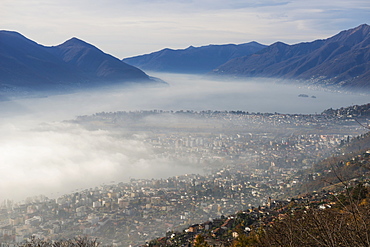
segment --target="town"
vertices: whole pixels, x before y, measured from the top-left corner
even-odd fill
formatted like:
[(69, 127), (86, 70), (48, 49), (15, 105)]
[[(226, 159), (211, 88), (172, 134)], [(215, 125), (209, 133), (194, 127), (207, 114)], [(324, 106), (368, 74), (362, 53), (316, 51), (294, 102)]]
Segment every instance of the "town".
[[(367, 124), (369, 120), (347, 111), (339, 113), (303, 115), (293, 114), (208, 111), (201, 112), (187, 111), (167, 112), (155, 110), (151, 111), (100, 113), (89, 116), (81, 116), (71, 122), (81, 125), (90, 130), (105, 129), (123, 138), (138, 138), (152, 147), (156, 155), (179, 163), (183, 165), (202, 167), (202, 174), (186, 174), (160, 179), (142, 179), (139, 175), (129, 181), (101, 185), (50, 199), (45, 196), (36, 196), (30, 197), (21, 202), (6, 200), (1, 204), (0, 219), (0, 242), (8, 244), (20, 243), (32, 236), (42, 239), (69, 239), (78, 236), (87, 236), (98, 239), (102, 244), (116, 246), (140, 246), (170, 231), (180, 231), (190, 225), (207, 221), (254, 207), (269, 205), (269, 198), (284, 200), (287, 196), (286, 192), (292, 190), (305, 180), (296, 173), (309, 169), (316, 163), (325, 158), (338, 153), (338, 147), (345, 145), (351, 138), (362, 135), (367, 132), (357, 121)], [(311, 174), (310, 180), (319, 179), (322, 173)], [(137, 137), (137, 133), (144, 134)]]

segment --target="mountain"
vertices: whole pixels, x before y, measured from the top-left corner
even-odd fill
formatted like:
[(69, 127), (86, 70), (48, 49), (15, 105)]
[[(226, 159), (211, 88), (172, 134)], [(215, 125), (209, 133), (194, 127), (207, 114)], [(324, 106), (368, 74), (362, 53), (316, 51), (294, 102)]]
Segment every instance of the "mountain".
[(72, 67), (68, 66), (60, 59), (56, 57), (47, 51), (47, 48), (34, 42), (15, 32), (1, 31), (0, 34), (0, 82), (2, 87), (6, 86), (10, 87), (14, 86), (19, 87), (40, 87), (46, 84), (56, 83), (60, 80), (74, 79), (76, 71)]
[(341, 32), (330, 38), (311, 42), (292, 45), (285, 44), (281, 42), (277, 42), (254, 54), (233, 59), (222, 65), (213, 71), (213, 74), (222, 75), (230, 75), (244, 77), (266, 77), (290, 79), (307, 80), (316, 83), (341, 86), (347, 88), (355, 88), (360, 89), (365, 88), (370, 89), (370, 25), (363, 24), (355, 28)]
[(221, 45), (211, 45), (199, 47), (195, 47), (191, 46), (185, 49), (174, 50), (168, 48), (152, 53), (123, 59), (123, 61), (134, 66), (136, 66), (144, 70), (155, 71), (178, 73), (206, 73), (234, 58), (248, 55), (256, 52), (266, 47), (267, 46), (254, 42), (242, 44), (237, 45), (233, 44)]
[(65, 89), (77, 87), (84, 87), (112, 83), (119, 83), (135, 81), (150, 82), (150, 78), (142, 71), (130, 65), (124, 63), (118, 59), (79, 39), (73, 38), (60, 45), (51, 47), (42, 46), (18, 33), (9, 31), (0, 31), (0, 91), (24, 91)]
[(60, 45), (50, 48), (50, 52), (60, 58), (66, 63), (78, 69), (83, 75), (92, 80), (105, 81), (118, 81), (122, 80), (126, 81), (131, 80), (139, 80), (148, 79), (148, 76), (144, 72), (137, 68), (127, 64), (112, 56), (103, 52), (94, 46), (76, 38), (73, 38)]

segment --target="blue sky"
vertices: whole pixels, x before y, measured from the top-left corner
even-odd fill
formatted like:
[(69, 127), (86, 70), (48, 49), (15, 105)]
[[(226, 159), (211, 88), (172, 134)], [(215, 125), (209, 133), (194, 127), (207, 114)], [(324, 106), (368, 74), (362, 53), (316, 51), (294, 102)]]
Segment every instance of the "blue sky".
[(290, 1), (282, 0), (226, 0), (94, 0), (1, 0), (0, 17), (0, 29), (17, 31), (29, 38), (41, 44), (50, 46), (59, 44), (72, 37), (77, 37), (93, 44), (104, 51), (120, 58), (143, 54), (162, 49), (167, 47), (176, 49), (210, 44), (241, 43), (255, 41), (265, 44), (281, 41), (290, 44), (327, 38), (343, 30), (355, 27), (364, 23), (369, 24), (370, 10), (370, 1), (366, 0), (324, 0), (294, 0)]

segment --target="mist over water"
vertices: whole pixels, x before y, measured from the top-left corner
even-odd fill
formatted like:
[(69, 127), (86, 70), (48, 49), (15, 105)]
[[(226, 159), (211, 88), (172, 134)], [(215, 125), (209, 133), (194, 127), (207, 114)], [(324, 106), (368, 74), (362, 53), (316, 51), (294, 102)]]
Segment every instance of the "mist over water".
[[(92, 114), (103, 111), (128, 111), (160, 109), (165, 110), (242, 110), (250, 112), (268, 112), (309, 114), (321, 113), (324, 109), (346, 107), (352, 105), (369, 103), (369, 94), (365, 95), (350, 93), (342, 93), (319, 90), (313, 90), (288, 84), (282, 84), (276, 83), (272, 80), (258, 80), (234, 81), (230, 80), (216, 81), (202, 76), (178, 74), (152, 74), (167, 82), (169, 86), (119, 88), (101, 89), (80, 93), (76, 93), (65, 95), (56, 95), (43, 98), (32, 98), (0, 103), (1, 107), (0, 116), (14, 116), (28, 120), (33, 119), (57, 121), (73, 118), (78, 115)], [(305, 94), (310, 97), (298, 97), (299, 94)]]
[[(100, 89), (65, 95), (56, 95), (44, 98), (31, 98), (0, 102), (0, 116), (2, 120), (0, 126), (0, 201), (6, 198), (20, 200), (28, 196), (43, 194), (53, 197), (79, 189), (94, 187), (111, 181), (126, 182), (131, 178), (164, 178), (175, 175), (201, 172), (197, 166), (189, 164), (178, 164), (156, 154), (140, 135), (130, 138), (123, 138), (105, 130), (90, 131), (74, 124), (63, 122), (63, 120), (70, 120), (79, 115), (86, 115), (102, 112), (149, 110), (239, 110), (254, 112), (305, 113), (303, 114), (319, 113), (328, 108), (338, 108), (352, 105), (369, 103), (367, 95), (336, 93), (300, 88), (286, 84), (276, 84), (271, 81), (216, 81), (198, 76), (171, 74), (153, 74), (169, 83), (169, 86)], [(310, 97), (298, 97), (299, 94), (306, 94)]]

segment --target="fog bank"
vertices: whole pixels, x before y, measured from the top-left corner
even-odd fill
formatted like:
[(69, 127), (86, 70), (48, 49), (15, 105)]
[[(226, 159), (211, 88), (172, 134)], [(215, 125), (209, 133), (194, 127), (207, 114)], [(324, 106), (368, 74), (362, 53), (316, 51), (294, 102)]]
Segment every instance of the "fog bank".
[(53, 197), (78, 189), (83, 189), (98, 186), (104, 183), (127, 181), (131, 178), (164, 178), (178, 174), (184, 174), (190, 171), (201, 172), (197, 167), (181, 166), (154, 153), (150, 147), (137, 138), (133, 139), (125, 139), (117, 137), (106, 131), (101, 130), (95, 131), (90, 131), (83, 129), (76, 125), (67, 123), (52, 123), (50, 124), (43, 124), (34, 129), (22, 129), (10, 124), (0, 125), (0, 133), (2, 137), (0, 143), (0, 198), (23, 199), (29, 196), (43, 194)]
[[(272, 80), (268, 80), (224, 81), (215, 81), (211, 79), (194, 75), (172, 74), (153, 74), (169, 83), (169, 86), (120, 88), (101, 89), (65, 95), (57, 95), (44, 98), (37, 98), (25, 99), (8, 102), (0, 102), (1, 107), (0, 116), (20, 116), (25, 119), (58, 120), (70, 119), (78, 115), (89, 114), (104, 111), (127, 111), (160, 109), (165, 110), (240, 110), (252, 112), (269, 112), (309, 114), (320, 113), (326, 109), (345, 107), (356, 104), (365, 104), (369, 102), (369, 95), (342, 93), (308, 89), (308, 88), (276, 83)], [(310, 97), (297, 97), (301, 94), (305, 94)]]
[[(84, 189), (97, 186), (103, 183), (127, 181), (131, 178), (163, 178), (174, 175), (200, 172), (199, 168), (191, 164), (185, 166), (156, 155), (149, 145), (145, 144), (140, 137), (123, 138), (104, 130), (90, 131), (70, 123), (62, 122), (79, 116), (103, 112), (147, 110), (240, 110), (252, 112), (307, 113), (321, 112), (329, 107), (338, 108), (356, 104), (368, 104), (368, 95), (333, 93), (286, 85), (274, 84), (273, 82), (239, 81), (215, 81), (192, 75), (158, 74), (156, 76), (168, 82), (170, 86), (100, 89), (66, 95), (56, 95), (44, 98), (32, 98), (1, 102), (0, 145), (0, 200), (8, 198), (19, 200), (29, 196), (43, 194), (53, 197), (78, 189)], [(310, 97), (298, 97), (299, 94), (306, 94)]]

